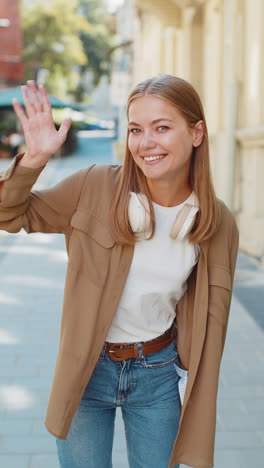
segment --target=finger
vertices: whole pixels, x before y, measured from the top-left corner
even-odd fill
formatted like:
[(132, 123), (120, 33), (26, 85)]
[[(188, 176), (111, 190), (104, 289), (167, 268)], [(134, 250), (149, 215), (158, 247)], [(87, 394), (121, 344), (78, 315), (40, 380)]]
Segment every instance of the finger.
[(13, 107), (16, 114), (21, 123), (21, 124), (24, 129), (24, 126), (27, 122), (27, 118), (21, 106), (17, 100), (14, 97), (12, 101), (13, 103)]
[(42, 105), (39, 98), (38, 91), (38, 87), (35, 81), (33, 80), (29, 80), (28, 79), (27, 84), (32, 94), (33, 98), (33, 105), (35, 109), (35, 111), (40, 112), (42, 111)]
[(47, 112), (51, 113), (51, 105), (45, 88), (41, 85), (40, 84), (39, 88), (43, 101), (43, 109), (46, 113)]
[(35, 109), (30, 99), (27, 86), (22, 86), (22, 92), (24, 101), (24, 105), (26, 110), (27, 115), (29, 118), (34, 116), (36, 112), (35, 113)]
[(66, 118), (68, 119), (64, 119), (58, 131), (58, 134), (60, 138), (61, 142), (61, 144), (66, 140), (67, 134), (71, 125), (72, 121), (70, 118)]

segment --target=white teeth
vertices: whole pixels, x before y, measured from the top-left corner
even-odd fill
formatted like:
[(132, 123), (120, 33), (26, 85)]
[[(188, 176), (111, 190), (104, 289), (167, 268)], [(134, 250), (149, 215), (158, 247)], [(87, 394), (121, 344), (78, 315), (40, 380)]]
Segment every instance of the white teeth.
[(149, 161), (151, 161), (163, 158), (166, 156), (162, 155), (156, 155), (158, 156), (154, 156), (144, 157), (144, 160)]

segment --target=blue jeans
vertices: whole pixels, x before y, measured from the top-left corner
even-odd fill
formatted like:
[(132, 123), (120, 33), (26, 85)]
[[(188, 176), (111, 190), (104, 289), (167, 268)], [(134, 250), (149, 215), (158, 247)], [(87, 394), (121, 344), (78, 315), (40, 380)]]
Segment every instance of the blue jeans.
[[(136, 359), (132, 358), (120, 362), (112, 361), (105, 352), (105, 345), (73, 419), (67, 440), (56, 439), (59, 460), (61, 468), (112, 468), (112, 449), (116, 408), (121, 407), (125, 430), (127, 445), (128, 459), (130, 468), (167, 468), (178, 429), (181, 405), (178, 389), (178, 376), (174, 364), (179, 365), (176, 346), (174, 341), (162, 350), (142, 357), (142, 347), (140, 343), (140, 356)], [(178, 464), (173, 468), (179, 468)]]

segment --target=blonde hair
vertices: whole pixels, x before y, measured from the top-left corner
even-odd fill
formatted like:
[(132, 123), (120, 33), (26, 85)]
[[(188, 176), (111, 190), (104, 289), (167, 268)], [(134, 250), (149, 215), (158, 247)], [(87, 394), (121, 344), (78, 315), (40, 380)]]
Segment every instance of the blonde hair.
[[(204, 122), (204, 135), (202, 143), (197, 147), (193, 148), (190, 167), (189, 182), (199, 202), (199, 213), (192, 231), (189, 236), (189, 241), (194, 244), (209, 239), (215, 234), (220, 222), (219, 206), (216, 197), (213, 185), (210, 167), (209, 154), (208, 133), (202, 104), (196, 90), (187, 82), (180, 78), (169, 75), (159, 75), (139, 83), (128, 96), (127, 110), (128, 114), (130, 104), (137, 98), (148, 95), (154, 95), (168, 101), (178, 109), (190, 127), (194, 127), (197, 122), (201, 120)], [(110, 220), (110, 228), (113, 236), (117, 243), (133, 245), (136, 239), (131, 229), (128, 218), (128, 201), (130, 192), (144, 193), (148, 198), (152, 223), (152, 230), (150, 238), (155, 234), (155, 216), (146, 179), (143, 173), (134, 160), (128, 147), (128, 132), (127, 134), (125, 155), (120, 179), (117, 185), (113, 199)]]

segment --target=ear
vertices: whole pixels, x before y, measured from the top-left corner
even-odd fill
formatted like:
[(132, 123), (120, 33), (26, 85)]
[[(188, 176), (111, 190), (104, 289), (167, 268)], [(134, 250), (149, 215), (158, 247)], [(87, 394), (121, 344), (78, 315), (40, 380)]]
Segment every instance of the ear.
[(197, 147), (202, 143), (204, 135), (204, 124), (203, 120), (199, 120), (195, 125), (192, 130), (193, 136), (193, 147)]

